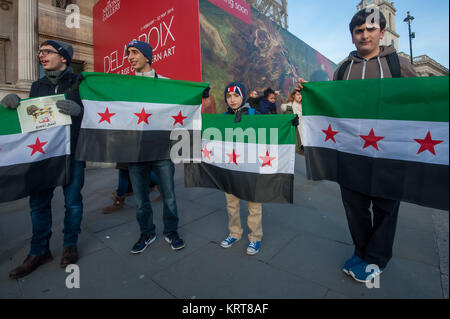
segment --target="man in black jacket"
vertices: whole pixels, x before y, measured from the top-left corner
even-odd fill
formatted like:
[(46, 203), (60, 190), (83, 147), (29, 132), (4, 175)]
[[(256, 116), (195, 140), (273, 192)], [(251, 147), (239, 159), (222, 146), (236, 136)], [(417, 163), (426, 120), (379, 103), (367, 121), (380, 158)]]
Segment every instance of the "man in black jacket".
[[(77, 245), (78, 235), (81, 231), (80, 227), (83, 211), (81, 191), (84, 183), (84, 174), (85, 162), (76, 161), (73, 157), (81, 124), (83, 109), (78, 90), (78, 86), (81, 78), (73, 72), (69, 65), (73, 56), (73, 49), (70, 44), (60, 41), (47, 40), (41, 44), (38, 55), (41, 64), (45, 71), (46, 76), (34, 82), (31, 87), (30, 98), (59, 94), (66, 94), (66, 100), (57, 101), (56, 105), (61, 113), (72, 116), (71, 133), (71, 182), (63, 187), (66, 209), (64, 223), (64, 245), (60, 266), (65, 267), (76, 262), (78, 258)], [(11, 271), (9, 275), (12, 280), (23, 277), (34, 271), (39, 266), (53, 259), (49, 246), (51, 231), (52, 216), (51, 211), (51, 200), (53, 196), (54, 188), (41, 191), (37, 191), (31, 194), (29, 199), (32, 224), (32, 235), (30, 251), (23, 264)], [(7, 108), (16, 109), (20, 103), (20, 98), (13, 93), (4, 97), (0, 104)]]

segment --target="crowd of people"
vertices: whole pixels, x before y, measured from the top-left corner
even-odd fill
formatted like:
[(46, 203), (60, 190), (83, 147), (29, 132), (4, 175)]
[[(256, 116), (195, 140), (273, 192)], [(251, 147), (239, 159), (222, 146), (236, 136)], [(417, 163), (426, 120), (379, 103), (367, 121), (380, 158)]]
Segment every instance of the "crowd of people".
[[(391, 258), (400, 201), (373, 197), (341, 186), (342, 199), (355, 249), (354, 254), (343, 264), (343, 271), (359, 282), (366, 282), (383, 271)], [(136, 203), (136, 217), (139, 227), (139, 239), (132, 245), (131, 254), (141, 254), (157, 238), (149, 192), (151, 187), (156, 186), (160, 192), (163, 205), (164, 238), (173, 250), (180, 250), (186, 246), (178, 231), (178, 211), (174, 187), (174, 165), (170, 159), (149, 162), (118, 164), (118, 188), (113, 194), (113, 204), (103, 209), (106, 214), (122, 209), (125, 197), (132, 192)], [(380, 46), (379, 42), (384, 36), (387, 21), (381, 12), (379, 21), (370, 21), (371, 11), (361, 10), (352, 19), (349, 26), (352, 40), (356, 48), (336, 71), (333, 80), (347, 80), (415, 76), (415, 72), (407, 59), (398, 56), (393, 47)], [(74, 51), (69, 43), (51, 40), (41, 43), (39, 50), (39, 61), (45, 71), (45, 76), (32, 84), (30, 98), (65, 93), (67, 98), (56, 103), (60, 112), (72, 116), (71, 135), (72, 155), (76, 149), (83, 111), (78, 89), (81, 78), (74, 74), (70, 66)], [(51, 201), (54, 189), (31, 193), (29, 200), (32, 225), (32, 235), (30, 251), (22, 264), (10, 272), (9, 277), (13, 279), (24, 277), (53, 258), (49, 248), (52, 216)], [(83, 186), (85, 163), (77, 160), (71, 155), (71, 182), (63, 187), (65, 204), (64, 235), (64, 247), (60, 262), (61, 268), (78, 261), (77, 244), (83, 212), (81, 190)], [(259, 98), (257, 91), (251, 91), (247, 99), (246, 87), (241, 82), (232, 82), (224, 88), (224, 97), (227, 108), (225, 114), (234, 115), (237, 122), (242, 115), (277, 114), (276, 97), (281, 94), (268, 87)], [(162, 78), (151, 66), (153, 50), (148, 43), (134, 40), (127, 45), (128, 61), (136, 71), (136, 76)], [(225, 193), (229, 233), (220, 245), (226, 249), (242, 238), (243, 230), (240, 220), (240, 199), (233, 195)], [(250, 230), (247, 254), (254, 255), (260, 251), (263, 233), (262, 226), (262, 203), (248, 202), (248, 226)], [(301, 119), (302, 115), (302, 91), (305, 80), (300, 78), (295, 88), (280, 108), (282, 113), (299, 115), (299, 125), (297, 130), (296, 151), (303, 154)], [(5, 108), (16, 109), (20, 103), (20, 97), (11, 93), (0, 101)], [(379, 270), (375, 273), (367, 273), (368, 264), (376, 264)], [(373, 222), (370, 209), (372, 204)], [(396, 61), (393, 66), (390, 61)]]

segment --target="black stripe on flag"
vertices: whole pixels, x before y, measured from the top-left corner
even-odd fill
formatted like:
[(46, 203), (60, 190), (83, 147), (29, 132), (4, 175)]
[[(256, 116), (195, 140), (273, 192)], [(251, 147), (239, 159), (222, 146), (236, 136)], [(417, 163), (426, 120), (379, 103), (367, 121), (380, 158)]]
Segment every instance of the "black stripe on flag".
[(65, 185), (70, 182), (70, 155), (64, 155), (36, 162), (0, 167), (0, 203), (11, 201), (26, 197), (33, 193), (52, 188)]
[[(81, 129), (79, 135), (76, 153), (76, 159), (83, 161), (103, 162), (110, 163), (125, 163), (153, 161), (170, 159), (170, 152), (173, 145), (179, 142), (179, 140), (170, 140), (171, 131), (135, 131), (113, 130), (85, 129)], [(193, 154), (192, 147), (193, 131), (189, 129), (190, 141), (190, 159)], [(197, 152), (199, 154), (201, 145), (200, 140), (196, 142), (199, 146)]]
[(325, 148), (311, 147), (305, 147), (306, 163), (308, 179), (317, 180), (327, 180), (334, 181), (345, 187), (370, 196), (400, 200), (428, 207), (444, 210), (449, 210), (449, 166), (397, 160), (374, 158), (351, 154)]
[(261, 203), (267, 202), (288, 203), (293, 203), (293, 186), (294, 178), (293, 174), (270, 174), (270, 175), (229, 170), (217, 167), (207, 163), (193, 164), (184, 164), (185, 187), (196, 187), (215, 188), (234, 195), (243, 200)]

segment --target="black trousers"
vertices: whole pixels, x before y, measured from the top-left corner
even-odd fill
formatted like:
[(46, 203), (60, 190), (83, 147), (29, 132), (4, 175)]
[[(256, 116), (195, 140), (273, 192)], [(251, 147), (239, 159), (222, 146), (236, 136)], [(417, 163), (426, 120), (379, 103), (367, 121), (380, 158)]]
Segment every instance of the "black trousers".
[[(341, 186), (341, 192), (343, 204), (346, 212), (348, 224), (353, 241), (355, 245), (355, 255), (361, 258), (369, 264), (375, 264), (382, 268), (384, 268), (392, 257), (392, 250), (394, 241), (399, 209), (400, 201), (382, 198), (368, 196), (351, 190)], [(369, 209), (372, 204), (373, 218)]]

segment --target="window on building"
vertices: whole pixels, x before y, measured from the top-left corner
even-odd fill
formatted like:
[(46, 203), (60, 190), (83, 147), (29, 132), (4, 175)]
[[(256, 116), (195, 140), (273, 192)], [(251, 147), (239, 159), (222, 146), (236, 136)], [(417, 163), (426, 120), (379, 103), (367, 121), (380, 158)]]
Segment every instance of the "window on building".
[(69, 5), (72, 4), (76, 4), (76, 0), (53, 0), (52, 3), (53, 6), (64, 9)]
[(74, 73), (79, 74), (84, 71), (84, 62), (82, 61), (72, 60), (71, 65), (70, 65), (73, 70)]
[(389, 22), (388, 28), (392, 30), (392, 15), (393, 14), (389, 13), (389, 19), (388, 24)]

